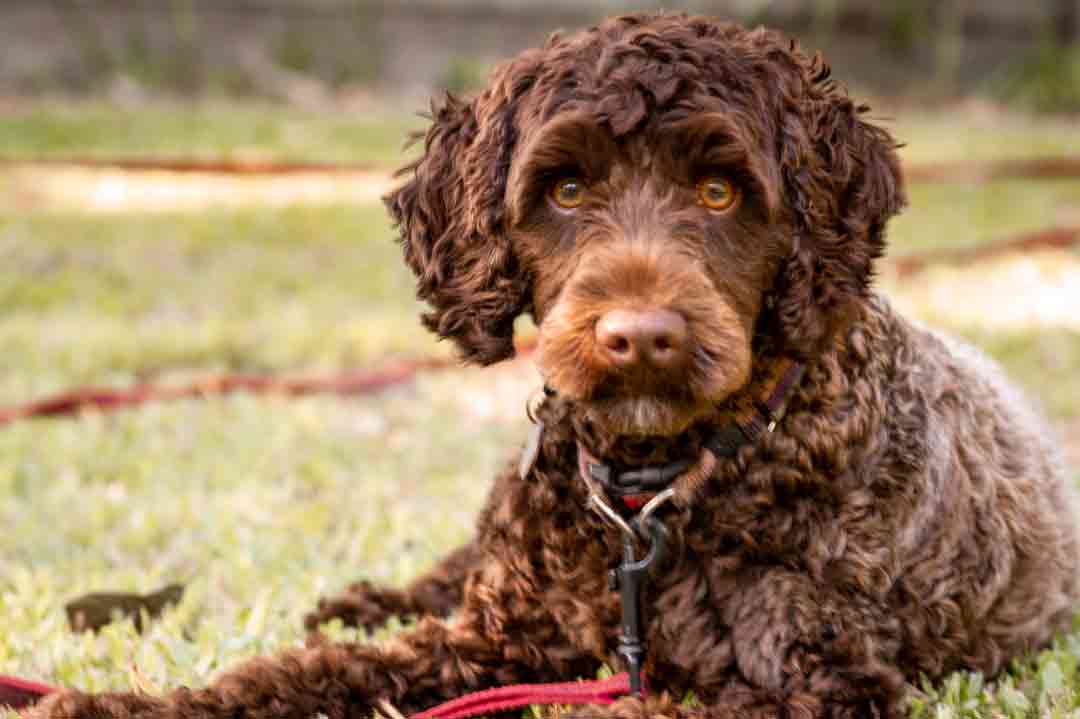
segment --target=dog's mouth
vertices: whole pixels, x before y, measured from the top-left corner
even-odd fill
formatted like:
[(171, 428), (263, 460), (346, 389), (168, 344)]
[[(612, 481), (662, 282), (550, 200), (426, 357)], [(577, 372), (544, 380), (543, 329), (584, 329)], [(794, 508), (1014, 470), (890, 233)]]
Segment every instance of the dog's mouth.
[(788, 402), (802, 380), (805, 366), (794, 358), (772, 355), (755, 364), (754, 376), (745, 388), (718, 404), (690, 396), (677, 397), (627, 396), (596, 397), (589, 400), (573, 400), (559, 394), (554, 387), (546, 386), (545, 400), (553, 399), (564, 408), (571, 420), (578, 443), (594, 456), (617, 468), (656, 466), (700, 458), (704, 449), (710, 450), (714, 458), (733, 456), (742, 445), (773, 431), (785, 414)]
[(619, 472), (683, 462), (693, 464), (700, 454), (703, 443), (710, 435), (716, 416), (714, 407), (680, 406), (670, 401), (651, 398), (612, 398), (587, 402), (570, 400), (547, 387), (545, 401), (561, 407), (572, 426), (580, 451), (585, 450), (593, 461), (600, 461)]
[(546, 382), (556, 393), (580, 406), (592, 422), (609, 434), (642, 437), (669, 437), (682, 433), (691, 425), (716, 411), (716, 407), (749, 379), (749, 353), (736, 349), (745, 345), (745, 341), (736, 331), (725, 335), (723, 331), (712, 330), (712, 337), (722, 337), (733, 350), (726, 352), (699, 342), (696, 335), (691, 335), (685, 357), (666, 367), (647, 362), (635, 363), (629, 366), (615, 366), (595, 348), (595, 343), (581, 340), (582, 334), (561, 335), (542, 326), (536, 362)]
[(696, 395), (685, 382), (680, 386), (674, 382), (669, 388), (655, 383), (643, 389), (616, 377), (602, 383), (588, 396), (575, 398), (590, 420), (612, 434), (638, 438), (646, 442), (651, 438), (670, 437), (682, 433), (692, 424), (714, 410), (715, 404), (708, 399)]

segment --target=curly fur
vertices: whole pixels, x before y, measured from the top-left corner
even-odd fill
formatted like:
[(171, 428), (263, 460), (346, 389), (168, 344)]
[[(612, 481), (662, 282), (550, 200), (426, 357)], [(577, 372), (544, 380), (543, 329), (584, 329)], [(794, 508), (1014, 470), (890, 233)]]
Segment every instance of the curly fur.
[[(449, 98), (434, 108), (423, 154), (388, 201), (421, 296), (433, 308), (423, 321), (475, 362), (490, 363), (511, 355), (514, 318), (529, 311), (541, 326), (541, 367), (559, 392), (537, 410), (546, 428), (536, 463), (525, 479), (509, 468), (499, 476), (479, 520), (475, 540), (404, 592), (357, 584), (309, 617), (310, 627), (333, 616), (369, 627), (396, 613), (427, 615), (383, 645), (330, 644), (315, 633), (308, 647), (242, 664), (202, 690), (180, 689), (165, 697), (68, 692), (49, 699), (32, 712), (35, 717), (251, 717), (366, 717), (381, 697), (409, 713), (475, 689), (513, 682), (573, 679), (613, 661), (619, 626), (619, 598), (606, 587), (607, 572), (620, 558), (619, 534), (589, 511), (577, 468), (578, 443), (611, 462), (642, 464), (697, 454), (708, 431), (727, 422), (735, 408), (760, 397), (782, 356), (805, 360), (807, 370), (776, 430), (717, 463), (694, 499), (668, 511), (672, 559), (654, 578), (645, 600), (652, 696), (574, 712), (588, 718), (898, 716), (906, 682), (963, 668), (994, 674), (1019, 653), (1044, 645), (1069, 622), (1078, 599), (1078, 545), (1070, 491), (1046, 429), (985, 359), (900, 317), (870, 289), (874, 261), (883, 251), (885, 224), (905, 203), (893, 140), (828, 78), (827, 67), (775, 32), (662, 13), (624, 16), (526, 53), (496, 69), (488, 90), (470, 102)], [(682, 381), (612, 375), (596, 362), (589, 335), (591, 319), (610, 301), (670, 305), (687, 314), (698, 348)], [(703, 214), (688, 189), (657, 178), (690, 177), (686, 157), (737, 176), (746, 197), (738, 212), (722, 217)], [(546, 208), (544, 190), (570, 157), (596, 195), (572, 220)], [(692, 707), (674, 701), (689, 689), (698, 699)], [(674, 294), (656, 272), (687, 287)]]

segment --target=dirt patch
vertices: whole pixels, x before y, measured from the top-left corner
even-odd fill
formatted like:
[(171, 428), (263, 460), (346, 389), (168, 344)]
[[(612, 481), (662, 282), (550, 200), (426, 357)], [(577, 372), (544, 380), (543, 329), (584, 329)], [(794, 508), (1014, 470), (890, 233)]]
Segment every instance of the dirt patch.
[(984, 328), (1028, 330), (1042, 328), (1080, 328), (1080, 259), (1080, 255), (1070, 250), (1052, 250), (1042, 252), (1009, 254), (976, 264), (931, 267), (916, 277), (906, 278), (885, 266), (880, 285), (905, 314), (930, 321)]
[(28, 210), (55, 209), (105, 213), (159, 211), (191, 211), (211, 207), (262, 206), (276, 207), (300, 204), (375, 203), (395, 185), (389, 173), (370, 171), (281, 173), (277, 174), (237, 173), (227, 174), (197, 171), (133, 170), (102, 167), (27, 164), (6, 166), (1, 179), (5, 190), (0, 195), (0, 208), (22, 211)]
[[(917, 274), (934, 265), (946, 264), (967, 267), (975, 263), (1013, 254), (1070, 248), (1080, 243), (1080, 224), (1073, 226), (1057, 226), (1031, 232), (1020, 233), (992, 242), (968, 247), (936, 249), (904, 254), (887, 260), (890, 269), (902, 278)], [(1071, 221), (1074, 213), (1068, 213)]]
[(473, 367), (455, 372), (449, 372), (437, 377), (431, 377), (429, 381), (437, 383), (445, 388), (440, 394), (450, 398), (459, 408), (459, 415), (478, 421), (497, 421), (505, 423), (520, 421), (525, 417), (525, 408), (531, 397), (541, 389), (543, 381), (531, 356), (522, 356), (515, 360), (484, 368)]
[(1009, 159), (987, 162), (974, 161), (924, 164), (904, 166), (904, 177), (911, 182), (973, 182), (984, 183), (1002, 179), (1071, 179), (1080, 177), (1080, 157), (1068, 156), (1066, 157), (1048, 157), (1024, 159)]

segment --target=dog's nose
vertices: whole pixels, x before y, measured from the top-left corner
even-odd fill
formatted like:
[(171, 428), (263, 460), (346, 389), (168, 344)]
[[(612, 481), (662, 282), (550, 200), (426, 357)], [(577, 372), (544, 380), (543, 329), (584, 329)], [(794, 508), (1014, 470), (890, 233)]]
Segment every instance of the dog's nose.
[(596, 338), (601, 350), (614, 365), (626, 369), (636, 365), (647, 363), (661, 369), (671, 369), (683, 363), (686, 357), (687, 327), (685, 319), (678, 313), (662, 309), (642, 311), (615, 309), (604, 314), (596, 325)]

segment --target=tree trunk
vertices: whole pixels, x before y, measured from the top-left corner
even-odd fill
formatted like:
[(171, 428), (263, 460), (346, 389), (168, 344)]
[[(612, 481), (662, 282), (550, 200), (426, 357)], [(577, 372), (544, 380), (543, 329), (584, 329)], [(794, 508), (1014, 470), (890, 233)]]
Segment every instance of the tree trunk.
[(1056, 36), (1061, 47), (1067, 47), (1076, 43), (1080, 38), (1080, 0), (1057, 0), (1056, 25)]

